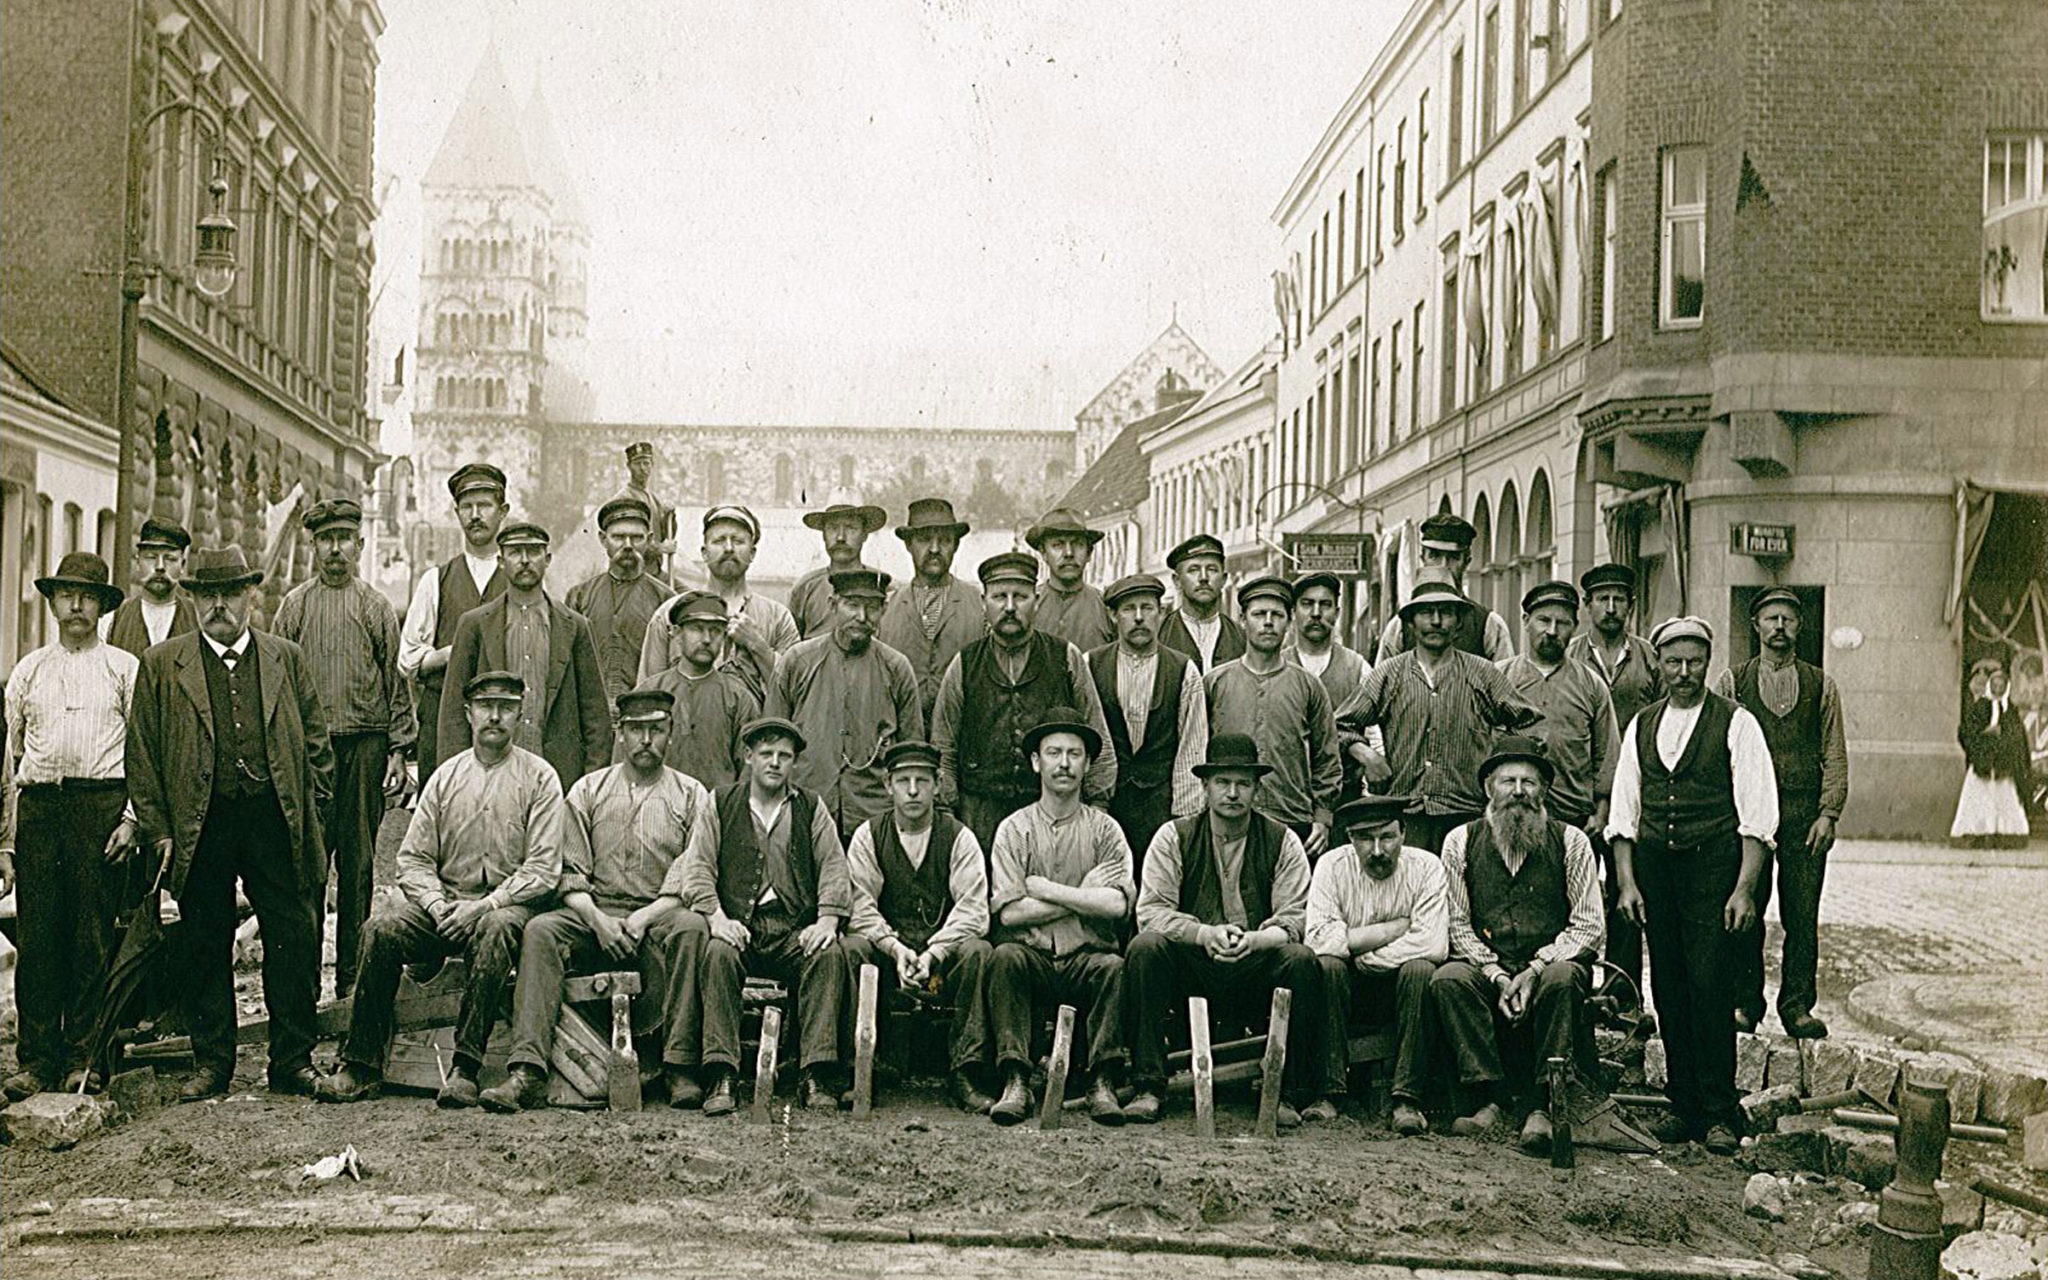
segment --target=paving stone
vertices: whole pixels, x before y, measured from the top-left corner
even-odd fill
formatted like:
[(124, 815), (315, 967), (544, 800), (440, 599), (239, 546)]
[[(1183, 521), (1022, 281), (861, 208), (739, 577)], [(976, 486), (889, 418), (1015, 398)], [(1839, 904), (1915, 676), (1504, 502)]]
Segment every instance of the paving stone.
[(1668, 1065), (1665, 1046), (1661, 1037), (1654, 1037), (1644, 1045), (1643, 1071), (1645, 1084), (1650, 1088), (1660, 1090), (1666, 1087), (1668, 1080)]
[(1772, 1088), (1785, 1085), (1799, 1089), (1804, 1087), (1803, 1062), (1797, 1041), (1787, 1038), (1772, 1038), (1767, 1042), (1769, 1046), (1766, 1070), (1765, 1087)]
[(1781, 1179), (1769, 1172), (1758, 1172), (1750, 1177), (1745, 1185), (1742, 1196), (1742, 1210), (1749, 1216), (1772, 1222), (1783, 1221), (1786, 1215), (1787, 1195), (1786, 1187)]
[(2020, 1124), (2023, 1167), (2030, 1170), (2048, 1170), (2048, 1111), (2025, 1117)]
[(1821, 1132), (1828, 1145), (1828, 1172), (1848, 1178), (1871, 1190), (1879, 1190), (1890, 1183), (1896, 1168), (1896, 1154), (1892, 1136), (1886, 1133), (1867, 1131), (1839, 1125), (1830, 1125)]
[(2028, 1115), (2048, 1110), (2048, 1081), (2038, 1076), (1997, 1067), (1987, 1067), (1984, 1072), (1983, 1087), (1979, 1107), (1979, 1115), (1986, 1123), (2014, 1127)]
[(1900, 1070), (1898, 1057), (1892, 1052), (1884, 1049), (1860, 1048), (1856, 1051), (1858, 1060), (1852, 1086), (1885, 1110), (1891, 1108)]
[(1945, 1242), (1952, 1242), (1961, 1235), (1983, 1228), (1986, 1208), (1985, 1197), (1967, 1187), (1936, 1181), (1936, 1190), (1942, 1204), (1942, 1224)]
[(2022, 1237), (2002, 1233), (1979, 1231), (1962, 1235), (1942, 1252), (1941, 1273), (1945, 1280), (2034, 1280), (2041, 1275), (2042, 1260)]
[(1983, 1073), (1968, 1059), (1949, 1053), (1915, 1054), (1901, 1066), (1901, 1088), (1907, 1081), (1944, 1087), (1949, 1095), (1951, 1123), (1974, 1123), (1977, 1118), (1983, 1083)]
[(1836, 1040), (1818, 1039), (1797, 1042), (1803, 1059), (1803, 1085), (1806, 1096), (1823, 1096), (1848, 1090), (1853, 1087), (1857, 1058), (1853, 1048)]
[(1747, 1131), (1753, 1134), (1774, 1131), (1778, 1118), (1798, 1112), (1800, 1099), (1796, 1084), (1782, 1084), (1745, 1095), (1740, 1101)]
[(1750, 1140), (1743, 1152), (1745, 1162), (1752, 1168), (1767, 1172), (1826, 1172), (1828, 1146), (1818, 1130), (1800, 1131), (1767, 1133)]
[(36, 1094), (10, 1105), (0, 1116), (9, 1141), (54, 1151), (67, 1149), (101, 1128), (103, 1115), (96, 1099), (76, 1093), (47, 1092)]
[(153, 1067), (145, 1066), (113, 1075), (107, 1083), (105, 1098), (117, 1105), (122, 1122), (135, 1120), (153, 1113), (162, 1107), (162, 1099), (160, 1086)]
[(1753, 1092), (1765, 1087), (1770, 1046), (1765, 1039), (1757, 1035), (1745, 1033), (1738, 1035), (1735, 1074), (1736, 1089), (1743, 1093)]

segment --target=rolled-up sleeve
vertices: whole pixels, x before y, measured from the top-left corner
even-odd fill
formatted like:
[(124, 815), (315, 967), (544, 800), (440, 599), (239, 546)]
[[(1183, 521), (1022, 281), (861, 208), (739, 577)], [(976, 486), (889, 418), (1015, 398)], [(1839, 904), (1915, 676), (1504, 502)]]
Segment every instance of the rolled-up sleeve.
[(1310, 882), (1310, 866), (1301, 840), (1292, 830), (1283, 828), (1281, 844), (1271, 889), (1271, 914), (1255, 927), (1262, 929), (1279, 926), (1286, 934), (1289, 942), (1302, 942), (1306, 931), (1306, 908)]
[(1178, 823), (1161, 824), (1149, 843), (1136, 908), (1137, 923), (1140, 930), (1157, 933), (1175, 942), (1192, 943), (1198, 939), (1201, 922), (1179, 908), (1180, 884), (1183, 871)]
[(851, 914), (852, 890), (847, 858), (838, 831), (835, 819), (822, 803), (814, 808), (811, 833), (817, 876), (817, 909), (820, 916), (836, 916), (844, 920)]
[[(988, 878), (982, 851), (972, 831), (963, 824), (957, 834), (950, 855), (949, 888), (953, 898), (953, 906), (941, 928), (931, 937), (926, 948), (936, 959), (944, 959), (963, 941), (987, 936), (990, 927)], [(938, 856), (938, 850), (930, 849), (926, 856)]]
[(1748, 709), (1736, 706), (1728, 733), (1738, 831), (1743, 836), (1758, 839), (1768, 847), (1774, 845), (1780, 818), (1774, 765), (1760, 724)]
[(1449, 953), (1447, 879), (1442, 865), (1435, 856), (1425, 854), (1417, 863), (1417, 883), (1408, 914), (1408, 928), (1402, 935), (1376, 950), (1362, 954), (1357, 959), (1358, 968), (1369, 971), (1395, 970), (1414, 959), (1443, 961)]
[(1640, 768), (1637, 743), (1638, 728), (1642, 718), (1638, 714), (1623, 731), (1617, 754), (1605, 836), (1607, 840), (1636, 840), (1640, 815)]
[(848, 929), (853, 934), (879, 943), (894, 939), (896, 935), (879, 908), (879, 895), (885, 883), (875, 849), (872, 822), (864, 822), (856, 830), (845, 851), (851, 889), (851, 912), (848, 918)]
[(992, 841), (990, 860), (990, 910), (992, 919), (1000, 919), (1002, 911), (1009, 905), (1026, 897), (1023, 885), (1027, 874), (1029, 848), (1028, 821), (1021, 810), (1003, 820), (998, 826)]
[(1344, 959), (1349, 957), (1348, 924), (1340, 878), (1346, 858), (1336, 855), (1323, 857), (1313, 869), (1305, 911), (1305, 942), (1316, 954)]
[(431, 567), (417, 583), (407, 609), (400, 635), (397, 665), (401, 673), (410, 678), (417, 678), (424, 662), (434, 649), (433, 640), (438, 624), (439, 572)]
[(660, 895), (676, 897), (687, 907), (709, 917), (720, 908), (717, 893), (717, 864), (721, 835), (720, 819), (715, 802), (702, 806), (692, 827), (683, 855), (671, 865), (664, 879)]

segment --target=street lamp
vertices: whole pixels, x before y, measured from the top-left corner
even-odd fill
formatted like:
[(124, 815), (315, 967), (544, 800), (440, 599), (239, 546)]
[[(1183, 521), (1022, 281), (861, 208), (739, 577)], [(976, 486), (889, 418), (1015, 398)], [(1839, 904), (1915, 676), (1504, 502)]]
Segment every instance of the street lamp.
[(193, 264), (193, 284), (200, 292), (212, 300), (222, 298), (232, 291), (238, 272), (238, 264), (235, 254), (237, 227), (222, 209), (228, 193), (228, 185), (222, 173), (222, 161), (216, 155), (213, 174), (207, 186), (212, 207), (197, 225), (197, 247)]

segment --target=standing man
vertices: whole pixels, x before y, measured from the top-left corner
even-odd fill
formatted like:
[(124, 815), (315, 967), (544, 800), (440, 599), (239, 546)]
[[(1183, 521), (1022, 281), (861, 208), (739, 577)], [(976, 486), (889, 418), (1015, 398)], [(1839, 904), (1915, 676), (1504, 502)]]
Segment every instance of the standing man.
[(1339, 709), (1339, 725), (1356, 735), (1372, 724), (1382, 728), (1391, 772), (1390, 791), (1416, 796), (1421, 804), (1407, 816), (1409, 843), (1435, 853), (1448, 832), (1478, 817), (1485, 804), (1476, 784), (1478, 766), (1488, 754), (1496, 731), (1519, 731), (1541, 718), (1491, 662), (1455, 647), (1454, 637), (1475, 606), (1453, 584), (1442, 580), (1421, 582), (1402, 606), (1398, 620), (1418, 644), (1377, 663), (1349, 706)]
[[(649, 570), (659, 577), (666, 576), (668, 560), (676, 551), (677, 524), (674, 509), (656, 497), (651, 488), (653, 472), (657, 459), (652, 443), (641, 441), (627, 445), (626, 453), (629, 481), (616, 497), (638, 502), (649, 514), (650, 525), (647, 531), (651, 542), (646, 558)], [(600, 515), (599, 529), (602, 533), (604, 526)]]
[(851, 937), (847, 944), (849, 982), (856, 982), (861, 964), (876, 964), (882, 979), (904, 988), (941, 994), (951, 1011), (950, 1092), (956, 1103), (971, 1113), (986, 1114), (994, 1100), (982, 1090), (991, 1055), (984, 974), (990, 957), (987, 871), (983, 850), (971, 832), (951, 815), (935, 812), (938, 749), (918, 740), (894, 743), (885, 754), (892, 805), (890, 814), (860, 824), (847, 850), (852, 889)]
[(183, 574), (191, 539), (187, 531), (174, 521), (151, 517), (145, 520), (138, 534), (135, 555), (135, 572), (141, 576), (141, 592), (104, 614), (101, 623), (105, 640), (139, 658), (152, 645), (198, 629), (191, 601), (175, 593), (176, 580)]
[(1569, 582), (1554, 580), (1534, 585), (1522, 599), (1524, 651), (1497, 664), (1512, 689), (1543, 716), (1529, 732), (1546, 747), (1550, 778), (1546, 783), (1546, 803), (1551, 817), (1587, 833), (1605, 827), (1618, 746), (1618, 731), (1607, 683), (1594, 669), (1568, 656), (1566, 644), (1578, 625), (1578, 592)]
[(1293, 999), (1281, 1124), (1291, 1127), (1302, 1119), (1299, 1108), (1322, 1101), (1319, 1066), (1314, 1056), (1323, 983), (1316, 956), (1303, 942), (1311, 870), (1300, 840), (1290, 829), (1252, 810), (1252, 798), (1265, 766), (1250, 737), (1222, 734), (1209, 742), (1205, 761), (1195, 767), (1206, 797), (1203, 812), (1163, 824), (1151, 840), (1137, 903), (1139, 933), (1127, 952), (1126, 973), (1135, 1096), (1124, 1110), (1129, 1122), (1154, 1123), (1162, 1110), (1166, 1081), (1164, 1041), (1169, 1009), (1190, 996), (1201, 995), (1254, 1015), (1276, 987), (1288, 987)]
[(666, 611), (675, 635), (676, 664), (655, 676), (644, 686), (668, 692), (673, 699), (665, 763), (713, 791), (739, 780), (744, 754), (741, 730), (761, 713), (761, 700), (735, 671), (716, 662), (726, 640), (728, 624), (727, 603), (710, 592), (688, 591), (677, 597)]
[[(1342, 608), (1343, 583), (1334, 573), (1318, 572), (1300, 576), (1293, 583), (1294, 640), (1283, 649), (1283, 657), (1321, 680), (1333, 711), (1346, 705), (1373, 669), (1363, 655), (1336, 640), (1333, 633)], [(1363, 793), (1366, 782), (1384, 782), (1387, 777), (1380, 731), (1376, 726), (1366, 726), (1361, 734), (1349, 734), (1340, 726), (1337, 739), (1345, 773), (1341, 794), (1347, 798)]]
[(1299, 836), (1310, 859), (1319, 858), (1328, 844), (1332, 813), (1338, 803), (1343, 774), (1332, 707), (1322, 683), (1299, 666), (1286, 662), (1282, 654), (1292, 612), (1293, 588), (1277, 574), (1253, 578), (1238, 590), (1238, 603), (1248, 645), (1246, 654), (1211, 670), (1205, 680), (1212, 735), (1239, 733), (1251, 736), (1271, 773), (1261, 778), (1254, 806), (1263, 814), (1285, 824)]
[(392, 1036), (395, 999), (403, 966), (461, 954), (465, 961), (465, 984), (456, 1021), (453, 1059), (436, 1101), (443, 1108), (470, 1108), (480, 1101), (477, 1077), (495, 1024), (505, 1004), (525, 925), (560, 880), (565, 833), (563, 794), (559, 778), (546, 761), (514, 743), (525, 685), (513, 671), (486, 671), (466, 680), (462, 689), (472, 745), (450, 757), (424, 788), (397, 856), (400, 897), (381, 905), (368, 924), (339, 1068), (319, 1082), (317, 1098), (327, 1102), (358, 1102), (378, 1093)]
[(317, 684), (298, 645), (248, 626), (262, 572), (248, 567), (239, 546), (197, 552), (181, 585), (192, 596), (200, 630), (153, 646), (142, 658), (124, 757), (137, 826), (179, 903), (187, 945), (184, 976), (196, 1072), (179, 1093), (184, 1102), (227, 1093), (234, 1070), (236, 1033), (233, 963), (237, 879), (256, 914), (264, 946), (262, 976), (269, 1021), (269, 1088), (282, 1093), (311, 1094), (320, 961), (321, 901), (327, 862), (319, 818), (332, 793), (334, 762)]
[[(1781, 587), (1760, 592), (1752, 603), (1751, 620), (1759, 641), (1759, 655), (1718, 678), (1715, 693), (1734, 700), (1756, 718), (1770, 748), (1778, 795), (1779, 819), (1774, 848), (1784, 938), (1777, 1010), (1785, 1031), (1797, 1038), (1822, 1038), (1827, 1026), (1811, 1012), (1817, 999), (1818, 913), (1828, 855), (1848, 792), (1848, 765), (1840, 696), (1834, 679), (1796, 656), (1802, 615), (1797, 595)], [(1744, 948), (1740, 981), (1735, 993), (1739, 1028), (1753, 1031), (1764, 1011), (1763, 929), (1757, 928), (1754, 952)], [(1766, 864), (1756, 886), (1759, 922), (1770, 900), (1772, 849), (1765, 850)]]
[(1660, 1141), (1702, 1140), (1717, 1154), (1731, 1154), (1738, 1148), (1741, 1120), (1735, 1085), (1735, 1001), (1742, 957), (1755, 944), (1743, 935), (1758, 927), (1755, 886), (1765, 867), (1767, 843), (1778, 828), (1777, 790), (1769, 746), (1753, 714), (1705, 687), (1713, 647), (1711, 625), (1696, 616), (1668, 619), (1651, 633), (1669, 697), (1641, 711), (1623, 735), (1607, 832), (1616, 863), (1619, 908), (1643, 926), (1648, 943), (1660, 1035), (1666, 1047), (1672, 1110), (1654, 1128)]
[(1159, 642), (1195, 657), (1203, 673), (1243, 655), (1247, 647), (1242, 627), (1221, 611), (1225, 580), (1225, 551), (1220, 539), (1201, 532), (1188, 538), (1167, 554), (1166, 563), (1175, 580), (1176, 608), (1166, 616)]
[[(595, 647), (584, 618), (546, 596), (543, 579), (551, 558), (549, 533), (535, 523), (517, 522), (505, 525), (497, 536), (507, 578), (506, 592), (463, 617), (455, 631), (446, 677), (462, 688), (479, 670), (509, 670), (520, 676), (525, 691), (514, 732), (514, 744), (545, 759), (568, 785), (610, 762), (614, 734)], [(442, 709), (440, 736), (444, 750), (461, 750), (470, 746), (470, 719), (452, 702)]]
[(1036, 802), (1002, 819), (991, 854), (991, 902), (996, 948), (989, 965), (988, 999), (1003, 1092), (989, 1113), (997, 1125), (1014, 1125), (1028, 1116), (1033, 1101), (1029, 1085), (1033, 1039), (1048, 1009), (1067, 1002), (1078, 1006), (1085, 1019), (1085, 1038), (1076, 1044), (1076, 1061), (1088, 1064), (1090, 1118), (1104, 1125), (1120, 1125), (1124, 1119), (1114, 1085), (1124, 1062), (1123, 958), (1119, 953), (1119, 930), (1135, 899), (1129, 851), (1115, 822), (1102, 810), (1081, 803), (1082, 779), (1103, 747), (1098, 731), (1072, 707), (1053, 707), (1026, 734), (1024, 745), (1042, 787)]
[(1022, 552), (1004, 552), (986, 559), (979, 567), (989, 634), (967, 645), (946, 669), (933, 717), (932, 740), (941, 753), (938, 806), (958, 816), (988, 849), (1001, 819), (1034, 801), (1040, 788), (1023, 739), (1054, 706), (1075, 706), (1096, 730), (1097, 750), (1084, 779), (1083, 798), (1091, 803), (1106, 804), (1116, 791), (1116, 759), (1087, 660), (1076, 646), (1032, 627), (1038, 603), (1038, 560)]
[(1106, 534), (1088, 527), (1073, 510), (1057, 507), (1026, 531), (1026, 543), (1044, 559), (1050, 574), (1040, 593), (1036, 624), (1039, 629), (1071, 642), (1085, 654), (1114, 641), (1117, 635), (1100, 592), (1085, 583), (1086, 567), (1095, 547)]
[(889, 810), (888, 773), (882, 758), (894, 741), (923, 740), (924, 726), (915, 675), (906, 657), (873, 637), (885, 604), (890, 576), (880, 571), (866, 568), (834, 572), (830, 577), (837, 617), (830, 630), (802, 641), (778, 660), (767, 703), (768, 716), (794, 721), (812, 746), (794, 765), (793, 783), (814, 797), (844, 835)]
[(396, 612), (383, 595), (359, 580), (362, 508), (353, 500), (337, 499), (315, 504), (301, 519), (313, 541), (317, 576), (290, 590), (281, 602), (271, 630), (302, 648), (321, 698), (334, 755), (334, 788), (322, 820), (336, 884), (336, 998), (348, 998), (357, 968), (361, 930), (371, 908), (376, 843), (388, 795), (402, 795), (406, 784), (406, 758), (414, 752), (416, 729), (411, 688), (399, 672), (400, 628)]
[(601, 539), (610, 562), (607, 570), (571, 588), (564, 601), (570, 609), (582, 615), (589, 625), (608, 699), (613, 701), (634, 687), (649, 621), (672, 592), (667, 582), (648, 571), (650, 511), (638, 498), (620, 497), (603, 504), (597, 516)]
[[(1207, 699), (1194, 659), (1157, 643), (1164, 586), (1151, 575), (1132, 575), (1119, 580), (1103, 593), (1118, 630), (1117, 643), (1091, 651), (1087, 658), (1116, 756), (1116, 788), (1107, 805), (1135, 855), (1149, 847), (1156, 832), (1175, 817), (1190, 817), (1201, 810), (1204, 794), (1197, 767), (1208, 749)], [(1143, 883), (1142, 855), (1133, 872)]]
[(833, 574), (867, 567), (860, 557), (868, 536), (886, 524), (887, 516), (881, 507), (863, 504), (850, 490), (836, 490), (825, 509), (804, 515), (803, 524), (820, 533), (829, 563), (804, 574), (792, 586), (789, 606), (802, 637), (809, 638), (832, 628), (838, 618), (829, 577)]
[(690, 959), (708, 935), (701, 916), (683, 909), (679, 891), (682, 857), (699, 828), (710, 822), (711, 800), (704, 786), (663, 764), (673, 696), (659, 689), (640, 689), (621, 694), (616, 705), (625, 760), (577, 780), (566, 797), (558, 907), (527, 919), (519, 948), (508, 1077), (479, 1095), (487, 1110), (506, 1112), (546, 1105), (549, 1067), (566, 976), (631, 965), (642, 976), (642, 992), (633, 1015), (634, 1033), (644, 1041), (660, 1041), (673, 1106), (701, 1103), (702, 1091), (684, 1067), (694, 1065), (697, 1042), (697, 995), (686, 979), (695, 971)]
[[(709, 591), (725, 601), (731, 624), (729, 634), (721, 636), (717, 664), (741, 676), (757, 700), (763, 699), (777, 656), (802, 638), (794, 618), (783, 604), (751, 590), (747, 577), (759, 545), (760, 527), (753, 513), (744, 506), (727, 505), (710, 508), (704, 516), (701, 552), (707, 568)], [(641, 654), (639, 678), (643, 684), (676, 665), (678, 660), (676, 628), (668, 621), (678, 597), (672, 597), (659, 608), (647, 628)]]
[(962, 648), (987, 634), (981, 591), (952, 575), (952, 565), (970, 525), (956, 518), (951, 503), (944, 498), (924, 498), (910, 503), (906, 523), (895, 530), (910, 555), (915, 574), (907, 590), (897, 591), (883, 612), (877, 638), (909, 659), (918, 681), (922, 715), (930, 723), (945, 669)]
[[(458, 468), (447, 481), (464, 541), (463, 552), (423, 575), (416, 585), (405, 616), (399, 662), (401, 672), (416, 682), (418, 785), (423, 789), (442, 753), (439, 743), (440, 704), (451, 648), (459, 620), (467, 612), (504, 594), (506, 583), (500, 568), (497, 535), (507, 515), (505, 473), (485, 463), (473, 462)], [(446, 749), (450, 756), (467, 745), (466, 741)]]
[(124, 599), (103, 559), (87, 551), (63, 556), (54, 575), (35, 581), (57, 621), (57, 641), (23, 656), (7, 679), (5, 694), (7, 759), (4, 825), (0, 825), (0, 895), (17, 892), (19, 1035), (16, 1070), (3, 1084), (8, 1102), (59, 1087), (70, 1093), (96, 1077), (94, 1031), (101, 1012), (117, 905), (118, 862), (133, 852), (137, 823), (127, 815), (124, 755), (139, 664), (135, 655), (101, 639), (97, 624)]
[[(1470, 523), (1451, 513), (1440, 513), (1424, 520), (1419, 527), (1420, 558), (1418, 581), (1441, 575), (1462, 593), (1476, 531)], [(1494, 610), (1479, 611), (1476, 605), (1460, 618), (1452, 643), (1457, 649), (1497, 662), (1514, 654), (1513, 637), (1504, 619)], [(1375, 667), (1396, 654), (1414, 648), (1417, 639), (1398, 614), (1382, 632), (1374, 661)]]

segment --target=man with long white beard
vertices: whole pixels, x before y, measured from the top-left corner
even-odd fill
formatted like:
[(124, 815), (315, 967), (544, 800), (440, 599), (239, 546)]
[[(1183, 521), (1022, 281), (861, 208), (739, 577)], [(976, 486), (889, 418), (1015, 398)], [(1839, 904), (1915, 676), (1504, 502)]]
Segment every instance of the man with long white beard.
[[(1556, 772), (1541, 741), (1512, 734), (1499, 740), (1479, 770), (1480, 786), (1489, 799), (1483, 817), (1448, 834), (1441, 854), (1447, 882), (1451, 958), (1431, 979), (1431, 1005), (1451, 1048), (1467, 1098), (1485, 1099), (1472, 1113), (1454, 1120), (1453, 1133), (1480, 1134), (1502, 1123), (1516, 1083), (1532, 1084), (1529, 1074), (1510, 1083), (1503, 1064), (1503, 1046), (1530, 1049), (1530, 1060), (1515, 1065), (1539, 1066), (1554, 1057), (1573, 1062), (1591, 979), (1591, 964), (1603, 938), (1604, 916), (1599, 872), (1585, 832), (1552, 817), (1546, 800)], [(1553, 1130), (1548, 1112), (1539, 1106), (1527, 1113), (1520, 1144), (1532, 1154), (1548, 1154)]]

